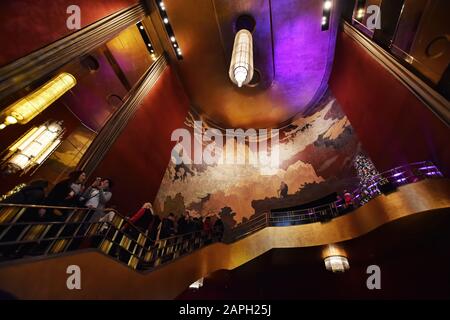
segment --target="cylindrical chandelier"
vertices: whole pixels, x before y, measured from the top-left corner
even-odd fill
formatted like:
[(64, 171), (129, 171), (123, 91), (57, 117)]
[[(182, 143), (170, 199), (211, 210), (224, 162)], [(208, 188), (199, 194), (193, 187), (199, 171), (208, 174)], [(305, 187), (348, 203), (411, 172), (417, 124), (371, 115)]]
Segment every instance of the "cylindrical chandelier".
[(8, 149), (8, 154), (2, 159), (3, 167), (7, 173), (15, 173), (19, 171), (26, 173), (31, 169), (42, 164), (56, 149), (60, 144), (64, 133), (64, 129), (62, 126), (62, 122), (58, 122), (48, 122), (38, 127), (34, 127), (12, 145)]
[(61, 73), (34, 91), (5, 109), (0, 115), (0, 120), (4, 121), (0, 125), (0, 130), (5, 128), (6, 126), (18, 123), (23, 124), (27, 123), (52, 104), (71, 88), (75, 86), (77, 82), (74, 76), (68, 73)]
[(329, 271), (335, 272), (344, 272), (350, 268), (349, 263), (347, 258), (343, 256), (331, 256), (324, 259), (326, 269)]
[(335, 245), (328, 245), (323, 251), (323, 256), (326, 269), (335, 273), (340, 272), (344, 272), (350, 268), (346, 253), (343, 249)]
[(229, 76), (232, 82), (241, 87), (251, 81), (253, 77), (254, 68), (253, 63), (253, 44), (252, 35), (247, 29), (243, 29), (236, 33), (235, 37), (231, 61), (229, 72)]

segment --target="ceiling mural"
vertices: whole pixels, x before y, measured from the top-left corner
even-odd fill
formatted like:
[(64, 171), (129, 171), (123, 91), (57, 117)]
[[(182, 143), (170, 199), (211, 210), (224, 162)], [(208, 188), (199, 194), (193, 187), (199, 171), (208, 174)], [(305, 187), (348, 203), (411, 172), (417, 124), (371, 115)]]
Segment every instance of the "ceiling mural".
[[(178, 164), (170, 161), (161, 184), (155, 203), (156, 210), (163, 215), (170, 213), (182, 214), (188, 209), (193, 216), (220, 215), (228, 225), (233, 225), (274, 208), (288, 207), (315, 200), (336, 191), (340, 191), (354, 182), (353, 159), (360, 151), (361, 146), (351, 126), (334, 97), (327, 93), (309, 117), (296, 118), (292, 124), (279, 133), (279, 158), (277, 167), (269, 167), (252, 164), (247, 161), (243, 164), (188, 164), (184, 163)], [(194, 131), (193, 124), (195, 120), (201, 120), (190, 113), (186, 119), (185, 124), (189, 131)], [(244, 153), (243, 158), (250, 158), (252, 151), (246, 140), (246, 148), (236, 150)]]

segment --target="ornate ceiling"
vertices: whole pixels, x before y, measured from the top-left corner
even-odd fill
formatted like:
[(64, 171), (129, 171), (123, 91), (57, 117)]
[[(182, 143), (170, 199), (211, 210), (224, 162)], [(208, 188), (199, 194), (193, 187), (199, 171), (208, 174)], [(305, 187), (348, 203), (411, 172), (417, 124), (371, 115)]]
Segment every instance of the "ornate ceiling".
[[(321, 25), (323, 10), (323, 0), (191, 0), (187, 1), (167, 0), (164, 3), (178, 42), (183, 52), (184, 59), (177, 62), (180, 76), (194, 109), (213, 125), (225, 128), (271, 128), (285, 126), (297, 113), (304, 113), (320, 99), (326, 87), (333, 58), (338, 19), (335, 8), (333, 8), (330, 31), (321, 31)], [(235, 19), (242, 14), (250, 14), (255, 18), (256, 25), (253, 35), (254, 43), (255, 68), (261, 72), (261, 82), (255, 87), (236, 88), (227, 76), (233, 44)]]

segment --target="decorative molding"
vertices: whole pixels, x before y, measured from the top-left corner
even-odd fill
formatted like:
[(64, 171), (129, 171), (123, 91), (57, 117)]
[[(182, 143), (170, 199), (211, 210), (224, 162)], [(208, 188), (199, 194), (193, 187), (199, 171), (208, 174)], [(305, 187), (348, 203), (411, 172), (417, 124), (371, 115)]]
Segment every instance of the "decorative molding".
[(376, 44), (347, 22), (344, 21), (343, 27), (343, 31), (360, 45), (366, 49), (368, 53), (387, 70), (392, 74), (421, 101), (443, 122), (448, 126), (450, 126), (450, 102), (399, 62), (388, 52)]
[(146, 96), (168, 65), (167, 55), (163, 54), (158, 59), (146, 72), (133, 88), (129, 92), (124, 103), (118, 111), (116, 111), (101, 130), (90, 146), (80, 162), (79, 168), (85, 171), (88, 175), (92, 174), (97, 167), (101, 162), (123, 130), (124, 130), (130, 119), (138, 109)]
[(146, 12), (141, 2), (102, 19), (76, 32), (5, 66), (0, 69), (0, 100), (29, 85), (34, 81), (43, 77), (55, 71), (74, 59), (84, 55), (106, 42), (134, 23), (138, 22), (145, 16)]

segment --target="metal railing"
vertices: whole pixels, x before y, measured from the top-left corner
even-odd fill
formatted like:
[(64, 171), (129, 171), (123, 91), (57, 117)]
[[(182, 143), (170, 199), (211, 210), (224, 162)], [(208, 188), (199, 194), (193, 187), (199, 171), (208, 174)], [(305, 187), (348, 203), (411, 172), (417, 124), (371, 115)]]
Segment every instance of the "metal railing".
[[(114, 212), (113, 221), (90, 221), (96, 210), (85, 208), (55, 207), (31, 205), (0, 204), (0, 262), (35, 256), (49, 256), (82, 249), (95, 248), (135, 269), (143, 270), (151, 269), (205, 246), (221, 240), (221, 233), (198, 231), (163, 239), (153, 239), (148, 236), (148, 232), (139, 229), (115, 210), (107, 210), (107, 213)], [(52, 218), (39, 218), (38, 213), (39, 209), (46, 209), (47, 213)], [(56, 210), (60, 215), (52, 215)]]
[[(352, 192), (353, 200), (350, 205), (339, 202), (334, 202), (320, 206), (305, 209), (272, 213), (268, 212), (257, 216), (239, 225), (225, 233), (200, 231), (179, 235), (164, 239), (155, 239), (149, 236), (147, 231), (141, 230), (115, 210), (107, 209), (105, 213), (113, 212), (114, 216), (111, 221), (91, 221), (95, 209), (64, 207), (53, 207), (34, 205), (0, 204), (0, 262), (35, 256), (49, 256), (82, 249), (95, 248), (134, 269), (143, 270), (153, 269), (215, 242), (222, 241), (228, 243), (236, 241), (267, 227), (279, 227), (320, 222), (324, 223), (349, 212), (383, 193), (393, 192), (397, 187), (430, 178), (439, 178), (444, 176), (431, 162), (420, 162), (393, 169), (373, 177), (366, 186), (359, 187)], [(46, 216), (51, 218), (42, 218), (38, 215), (39, 209), (46, 209)]]
[(304, 209), (280, 212), (267, 212), (259, 215), (237, 226), (228, 232), (223, 239), (227, 242), (232, 242), (238, 240), (266, 227), (278, 227), (312, 223), (319, 222), (326, 223), (334, 218), (350, 212), (382, 194), (386, 194), (394, 191), (401, 186), (432, 178), (443, 178), (442, 174), (434, 164), (428, 161), (423, 162), (419, 162), (397, 167), (388, 171), (382, 173), (371, 178), (365, 186), (359, 186), (351, 192), (352, 200), (350, 204), (346, 204), (343, 199), (323, 205)]

